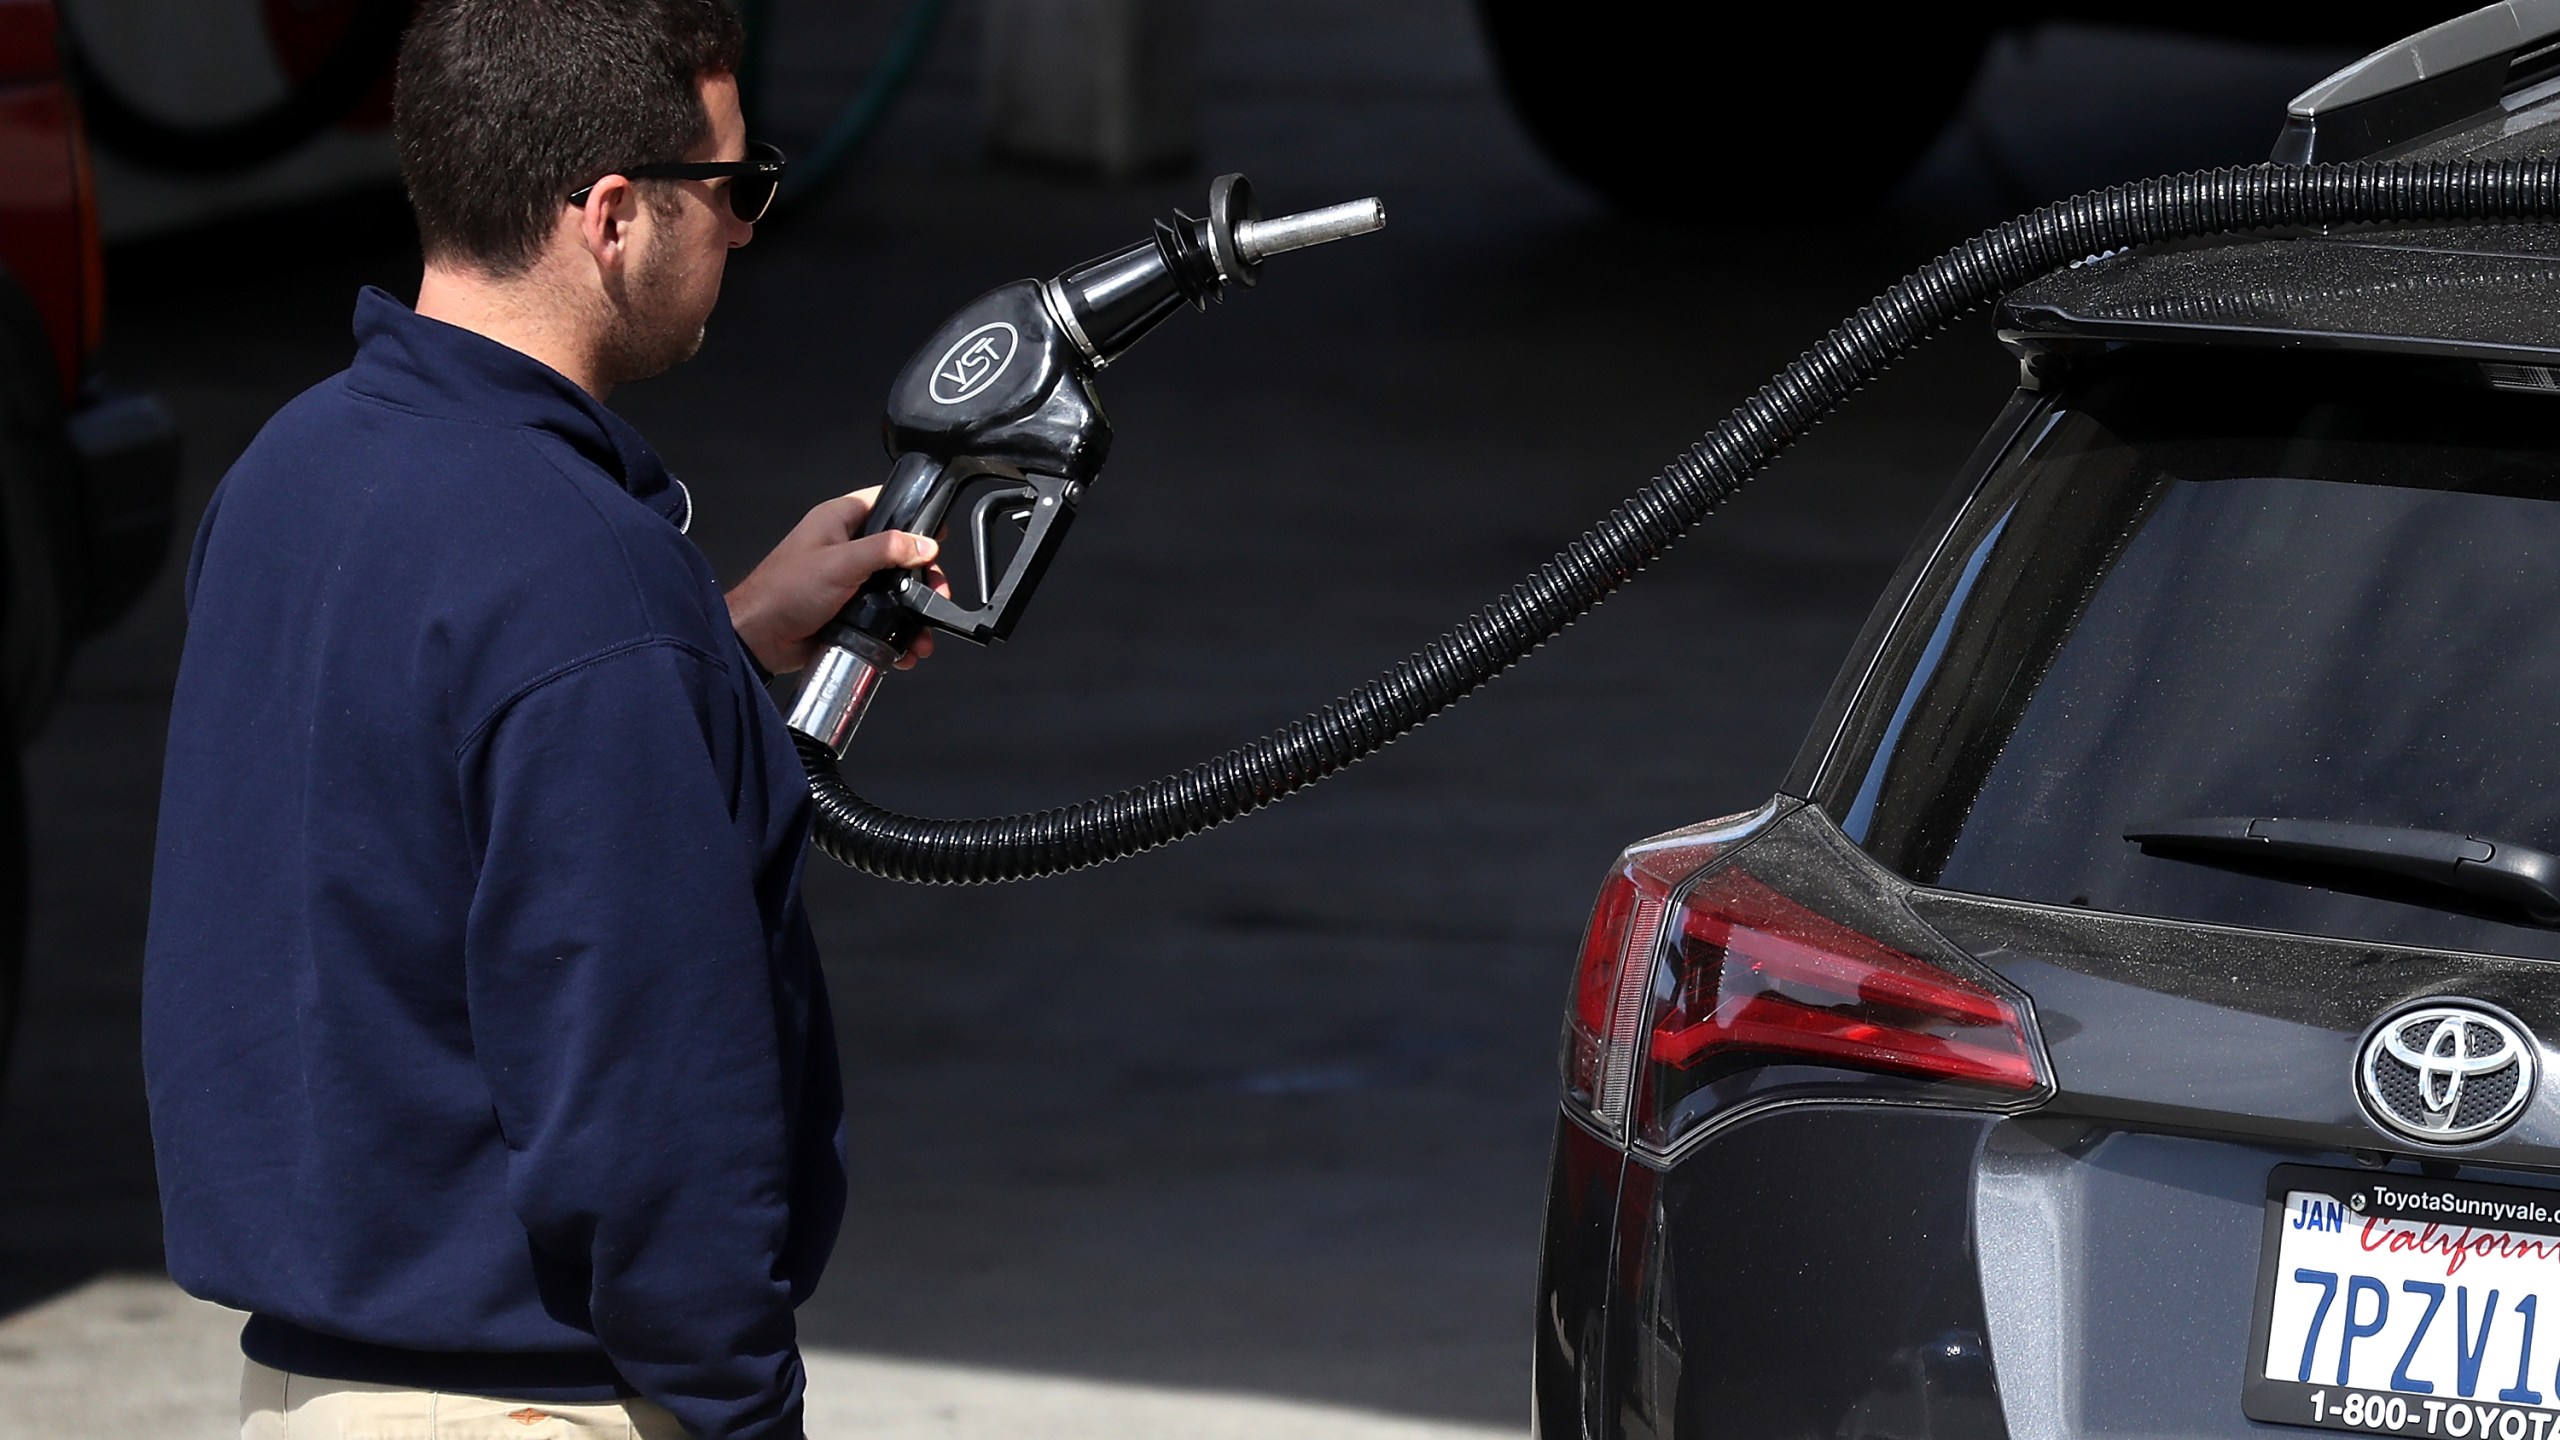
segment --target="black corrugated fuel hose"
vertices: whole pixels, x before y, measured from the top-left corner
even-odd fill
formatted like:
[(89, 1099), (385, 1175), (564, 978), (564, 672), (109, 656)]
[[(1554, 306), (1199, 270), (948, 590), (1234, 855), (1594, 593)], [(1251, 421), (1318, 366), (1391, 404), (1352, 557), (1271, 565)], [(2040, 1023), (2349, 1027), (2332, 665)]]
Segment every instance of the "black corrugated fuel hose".
[(1297, 721), (1223, 755), (1148, 784), (1072, 805), (1005, 817), (950, 820), (910, 818), (875, 807), (850, 791), (822, 743), (800, 741), (817, 808), (816, 844), (842, 863), (885, 878), (924, 883), (984, 883), (1028, 878), (1097, 865), (1170, 843), (1266, 806), (1377, 751), (1500, 674), (1607, 597), (1731, 496), (1755, 473), (1927, 335), (2043, 273), (2118, 249), (2216, 233), (2367, 223), (2545, 219), (2560, 216), (2560, 161), (2236, 167), (2185, 173), (2105, 188), (2043, 207), (1962, 243), (1894, 284), (1770, 380), (1718, 428), (1519, 584), (1386, 672)]

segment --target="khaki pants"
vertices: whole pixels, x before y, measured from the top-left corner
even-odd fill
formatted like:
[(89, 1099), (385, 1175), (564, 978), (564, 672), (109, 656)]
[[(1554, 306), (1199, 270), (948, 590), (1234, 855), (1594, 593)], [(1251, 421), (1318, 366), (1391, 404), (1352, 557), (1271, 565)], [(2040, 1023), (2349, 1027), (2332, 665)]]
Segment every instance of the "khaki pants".
[(242, 1440), (683, 1440), (684, 1432), (670, 1412), (645, 1399), (595, 1403), (530, 1402), (396, 1388), (291, 1375), (250, 1361), (245, 1363), (241, 1396)]

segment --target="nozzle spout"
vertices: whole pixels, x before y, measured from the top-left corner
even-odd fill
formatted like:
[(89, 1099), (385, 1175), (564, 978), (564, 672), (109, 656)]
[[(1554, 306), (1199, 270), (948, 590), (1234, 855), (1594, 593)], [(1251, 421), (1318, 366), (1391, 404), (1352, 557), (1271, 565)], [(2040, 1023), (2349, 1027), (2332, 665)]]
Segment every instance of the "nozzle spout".
[(1237, 249), (1247, 263), (1258, 263), (1269, 256), (1380, 230), (1385, 224), (1385, 207), (1382, 198), (1370, 197), (1276, 218), (1246, 220), (1234, 226)]
[(1229, 173), (1212, 182), (1209, 215), (1203, 220), (1176, 211), (1171, 220), (1158, 222), (1154, 238), (1072, 268), (1046, 283), (1043, 293), (1057, 325), (1095, 366), (1108, 364), (1186, 303), (1200, 309), (1225, 298), (1233, 287), (1254, 287), (1265, 257), (1378, 230), (1385, 224), (1384, 200), (1372, 197), (1267, 220), (1261, 218), (1245, 176)]

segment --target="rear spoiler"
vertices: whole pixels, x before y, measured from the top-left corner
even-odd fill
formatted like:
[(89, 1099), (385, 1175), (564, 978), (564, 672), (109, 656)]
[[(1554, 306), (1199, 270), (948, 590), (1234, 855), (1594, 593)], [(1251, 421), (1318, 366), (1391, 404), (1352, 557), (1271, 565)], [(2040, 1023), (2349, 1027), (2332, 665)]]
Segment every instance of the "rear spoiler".
[(2560, 0), (2504, 0), (2437, 25), (2364, 57), (2294, 98), (2271, 158), (2278, 163), (2300, 164), (2354, 160), (2482, 118), (2522, 93), (2560, 79)]

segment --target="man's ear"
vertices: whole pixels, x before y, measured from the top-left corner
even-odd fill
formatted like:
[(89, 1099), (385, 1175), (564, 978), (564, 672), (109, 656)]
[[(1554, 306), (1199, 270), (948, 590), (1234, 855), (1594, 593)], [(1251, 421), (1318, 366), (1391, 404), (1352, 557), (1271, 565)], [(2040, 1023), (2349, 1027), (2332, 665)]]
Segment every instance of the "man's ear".
[(638, 191), (628, 178), (616, 175), (600, 180), (592, 189), (587, 204), (575, 213), (578, 238), (600, 270), (607, 274), (619, 274), (627, 261), (633, 226), (638, 219), (641, 201)]

